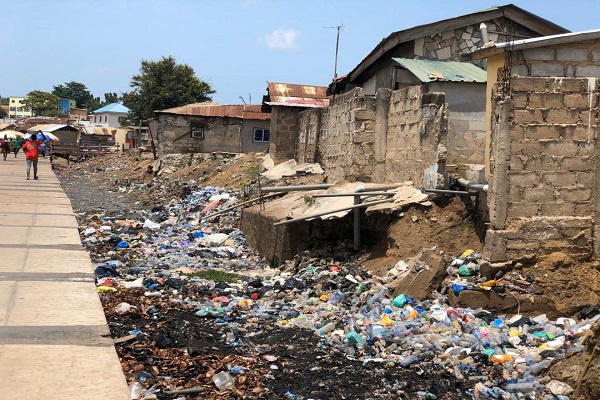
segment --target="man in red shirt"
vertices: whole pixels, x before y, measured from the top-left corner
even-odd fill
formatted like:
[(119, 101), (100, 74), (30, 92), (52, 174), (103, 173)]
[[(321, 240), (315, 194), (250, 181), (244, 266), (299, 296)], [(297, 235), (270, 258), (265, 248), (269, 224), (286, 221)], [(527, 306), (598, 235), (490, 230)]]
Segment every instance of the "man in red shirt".
[(38, 158), (39, 154), (38, 149), (41, 143), (41, 140), (36, 140), (37, 136), (36, 134), (32, 134), (29, 140), (24, 144), (23, 148), (26, 153), (27, 173), (27, 180), (31, 179), (30, 178), (30, 173), (31, 167), (33, 164), (34, 178), (36, 181), (38, 178), (37, 174)]

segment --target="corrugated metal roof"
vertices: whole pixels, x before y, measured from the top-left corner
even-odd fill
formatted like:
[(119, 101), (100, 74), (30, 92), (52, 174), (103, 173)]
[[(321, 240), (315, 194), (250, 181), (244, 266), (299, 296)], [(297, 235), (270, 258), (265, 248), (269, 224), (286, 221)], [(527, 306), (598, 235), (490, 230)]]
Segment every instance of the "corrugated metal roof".
[(393, 60), (408, 70), (423, 82), (439, 81), (462, 82), (472, 82), (485, 83), (487, 80), (487, 72), (473, 64), (454, 61), (444, 61), (416, 59), (393, 58)]
[(116, 132), (116, 128), (98, 127), (94, 126), (93, 129), (93, 133), (94, 135), (103, 136), (112, 136), (113, 133)]
[(76, 130), (78, 129), (74, 127), (66, 124), (40, 124), (32, 127), (28, 129), (27, 130), (28, 133), (41, 132), (39, 131), (46, 132), (52, 132), (63, 129), (66, 127), (70, 129), (67, 130)]
[(200, 103), (194, 103), (183, 106), (167, 109), (154, 111), (157, 113), (161, 113), (196, 116), (213, 117), (230, 117), (243, 119), (262, 120), (270, 120), (270, 114), (261, 112), (261, 105), (224, 105)]
[(327, 107), (329, 104), (329, 98), (326, 93), (328, 87), (272, 82), (268, 82), (268, 100), (264, 103), (271, 105), (280, 105), (296, 107)]

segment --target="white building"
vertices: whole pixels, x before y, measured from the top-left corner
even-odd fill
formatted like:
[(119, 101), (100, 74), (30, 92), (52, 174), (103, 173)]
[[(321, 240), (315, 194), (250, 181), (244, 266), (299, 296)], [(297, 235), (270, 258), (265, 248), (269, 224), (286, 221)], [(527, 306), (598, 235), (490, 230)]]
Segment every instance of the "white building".
[(10, 96), (9, 99), (9, 104), (8, 117), (18, 119), (32, 117), (32, 111), (30, 107), (25, 106), (24, 102), (28, 97), (24, 97)]
[(90, 121), (94, 126), (101, 127), (112, 127), (117, 128), (121, 127), (121, 122), (128, 116), (129, 109), (123, 105), (118, 103), (112, 103), (94, 111)]

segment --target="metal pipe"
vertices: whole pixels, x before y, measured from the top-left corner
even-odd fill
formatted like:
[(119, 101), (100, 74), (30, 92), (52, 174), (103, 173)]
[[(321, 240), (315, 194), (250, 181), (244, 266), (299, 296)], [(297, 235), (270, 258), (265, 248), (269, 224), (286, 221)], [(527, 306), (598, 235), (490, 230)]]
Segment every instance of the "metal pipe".
[[(323, 194), (315, 194), (311, 196), (313, 197), (337, 197), (356, 196), (356, 193), (325, 193)], [(385, 195), (392, 196), (396, 194), (395, 192), (365, 192), (359, 196), (383, 196)]]
[(205, 391), (205, 388), (200, 387), (198, 388), (194, 388), (184, 389), (169, 391), (165, 391), (162, 393), (172, 396), (172, 395), (187, 394), (192, 394), (201, 393)]
[(272, 225), (277, 226), (305, 220), (322, 216), (339, 212), (350, 210), (357, 208), (367, 207), (378, 204), (387, 203), (393, 201), (390, 199), (383, 200), (373, 201), (345, 207), (320, 213), (294, 219), (277, 222)]
[(435, 189), (424, 189), (425, 192), (432, 193), (454, 194), (461, 195), (467, 195), (470, 193), (467, 191), (455, 191), (451, 190)]
[[(359, 250), (361, 245), (360, 226), (360, 207), (354, 208), (354, 249)], [(361, 195), (354, 195), (354, 205), (361, 205)]]
[(211, 218), (237, 208), (240, 208), (248, 204), (266, 199), (267, 199), (281, 195), (280, 193), (272, 193), (267, 195), (249, 200), (221, 210), (206, 216), (200, 219), (205, 220)]
[(470, 182), (463, 178), (458, 178), (458, 183), (466, 188), (478, 191), (482, 191), (487, 192), (489, 187), (487, 184), (482, 184), (475, 182)]
[(284, 192), (299, 191), (318, 190), (327, 189), (333, 186), (335, 184), (317, 184), (313, 185), (308, 185), (286, 186), (264, 187), (260, 190), (263, 192)]

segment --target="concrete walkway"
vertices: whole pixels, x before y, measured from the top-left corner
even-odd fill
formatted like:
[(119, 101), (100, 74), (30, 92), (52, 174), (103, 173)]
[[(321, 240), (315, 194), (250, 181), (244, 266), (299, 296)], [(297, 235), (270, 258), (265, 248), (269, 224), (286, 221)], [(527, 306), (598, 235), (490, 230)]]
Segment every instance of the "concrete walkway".
[(81, 245), (76, 222), (70, 202), (52, 171), (48, 159), (39, 159), (39, 180), (26, 180), (26, 166), (23, 152), (16, 159), (12, 153), (5, 162), (0, 156), (0, 398), (4, 400), (13, 399), (103, 399), (129, 399), (126, 382), (108, 330), (105, 318), (94, 283), (93, 267), (88, 254)]

